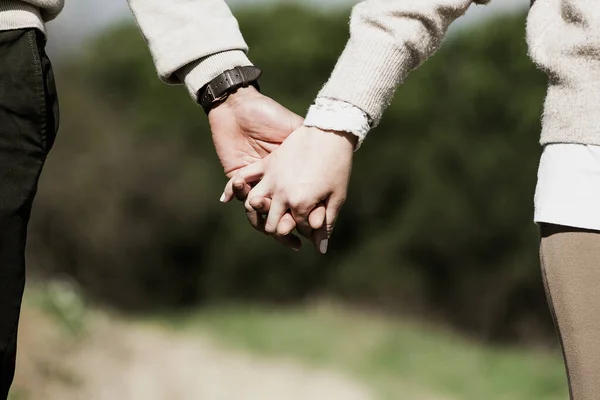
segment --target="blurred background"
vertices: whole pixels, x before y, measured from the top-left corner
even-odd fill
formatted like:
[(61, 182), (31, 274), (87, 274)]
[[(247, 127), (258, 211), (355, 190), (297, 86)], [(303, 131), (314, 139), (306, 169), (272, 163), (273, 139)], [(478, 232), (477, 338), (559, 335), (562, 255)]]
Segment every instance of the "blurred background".
[[(240, 207), (221, 205), (218, 200), (226, 181), (213, 149), (206, 117), (182, 87), (170, 87), (158, 81), (147, 50), (123, 0), (67, 1), (65, 12), (50, 25), (50, 44), (61, 100), (61, 129), (43, 175), (29, 232), (29, 280), (22, 319), (18, 371), (11, 400), (43, 399), (136, 400), (340, 399), (498, 400), (567, 399), (567, 392), (560, 352), (546, 305), (537, 258), (538, 235), (532, 217), (545, 77), (529, 62), (524, 35), (527, 0), (497, 1), (486, 7), (475, 7), (454, 27), (441, 50), (402, 85), (382, 122), (357, 153), (350, 191), (327, 256), (323, 257), (307, 245), (301, 253), (290, 252), (251, 230)], [(230, 2), (251, 49), (250, 58), (263, 69), (263, 92), (303, 115), (330, 72), (347, 39), (351, 1), (244, 1)]]

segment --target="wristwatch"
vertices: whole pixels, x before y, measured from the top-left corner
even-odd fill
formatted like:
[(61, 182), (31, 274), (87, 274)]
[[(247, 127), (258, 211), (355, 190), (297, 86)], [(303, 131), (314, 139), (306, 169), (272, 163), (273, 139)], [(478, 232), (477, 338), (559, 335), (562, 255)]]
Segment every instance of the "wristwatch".
[(207, 114), (217, 105), (224, 101), (232, 94), (236, 92), (239, 88), (246, 87), (250, 85), (254, 86), (257, 90), (261, 90), (257, 79), (263, 74), (259, 68), (252, 66), (244, 66), (234, 68), (226, 71), (216, 77), (200, 89), (197, 94), (197, 100)]

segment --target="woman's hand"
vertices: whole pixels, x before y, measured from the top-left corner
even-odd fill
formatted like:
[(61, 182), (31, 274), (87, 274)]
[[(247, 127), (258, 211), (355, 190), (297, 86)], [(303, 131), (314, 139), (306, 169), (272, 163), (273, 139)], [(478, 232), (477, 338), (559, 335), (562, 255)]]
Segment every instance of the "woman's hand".
[(249, 193), (246, 208), (269, 214), (265, 221), (256, 221), (260, 224), (264, 223), (264, 231), (272, 235), (287, 235), (297, 228), (300, 233), (311, 238), (321, 253), (326, 253), (329, 239), (339, 212), (346, 198), (352, 164), (353, 153), (356, 142), (356, 137), (348, 133), (324, 131), (317, 128), (301, 127), (289, 136), (278, 149), (263, 159), (240, 170), (229, 182), (224, 193), (224, 201), (228, 203), (234, 196), (234, 185), (238, 186), (243, 182), (247, 184), (259, 181)]

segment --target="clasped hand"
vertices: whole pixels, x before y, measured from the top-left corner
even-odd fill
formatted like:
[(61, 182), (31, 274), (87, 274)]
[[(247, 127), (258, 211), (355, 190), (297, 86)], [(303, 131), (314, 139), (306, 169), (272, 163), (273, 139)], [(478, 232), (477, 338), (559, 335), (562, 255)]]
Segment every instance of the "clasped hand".
[(222, 202), (229, 202), (235, 198), (243, 202), (249, 222), (256, 229), (273, 237), (282, 244), (299, 251), (301, 242), (294, 230), (314, 243), (321, 253), (326, 252), (336, 219), (346, 197), (356, 139), (353, 135), (302, 126), (303, 119), (250, 87), (239, 91), (224, 103), (211, 111), (209, 117), (215, 147), (226, 174), (230, 179), (221, 198)]
[(353, 152), (355, 142), (352, 135), (323, 130), (303, 126), (291, 133), (281, 146), (266, 157), (239, 170), (230, 180), (225, 188), (223, 201), (227, 202), (236, 197), (243, 200), (249, 220), (253, 227), (272, 236), (280, 242), (298, 251), (301, 246), (301, 239), (291, 233), (296, 229), (303, 236), (312, 241), (321, 253), (326, 253), (330, 237), (339, 212), (345, 200), (350, 176)]

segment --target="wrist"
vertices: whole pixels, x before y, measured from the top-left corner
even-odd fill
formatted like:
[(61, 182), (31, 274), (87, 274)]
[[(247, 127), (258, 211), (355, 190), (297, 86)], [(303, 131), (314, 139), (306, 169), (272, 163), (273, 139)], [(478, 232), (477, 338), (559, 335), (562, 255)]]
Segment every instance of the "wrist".
[(253, 66), (248, 66), (244, 67), (237, 67), (225, 71), (214, 78), (199, 90), (197, 96), (197, 101), (203, 108), (207, 115), (214, 108), (227, 100), (231, 95), (235, 93), (240, 89), (252, 86), (260, 91), (258, 80), (261, 74), (261, 70)]
[(342, 131), (331, 131), (331, 133), (333, 133), (345, 139), (351, 146), (353, 151), (356, 149), (359, 143), (359, 139), (354, 133)]
[(329, 130), (315, 127), (305, 127), (311, 135), (320, 145), (326, 143), (337, 143), (335, 147), (340, 146), (342, 147), (338, 150), (343, 150), (346, 148), (352, 152), (353, 152), (356, 147), (358, 143), (359, 138), (351, 132), (333, 130)]
[(247, 86), (249, 87), (241, 88), (237, 89), (234, 93), (230, 94), (224, 101), (214, 107), (213, 110), (218, 108), (227, 109), (234, 109), (247, 102), (253, 101), (258, 98), (264, 96), (253, 86)]

